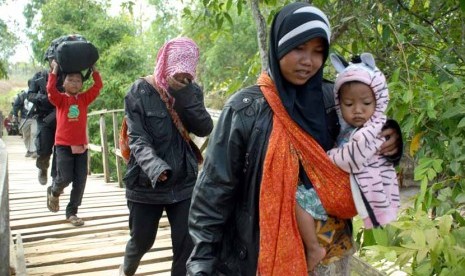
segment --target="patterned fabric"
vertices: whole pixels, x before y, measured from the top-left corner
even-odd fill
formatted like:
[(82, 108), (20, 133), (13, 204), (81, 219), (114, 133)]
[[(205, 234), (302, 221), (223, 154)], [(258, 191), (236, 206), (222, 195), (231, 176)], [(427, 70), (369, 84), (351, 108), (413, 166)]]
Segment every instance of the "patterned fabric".
[[(328, 219), (324, 221), (320, 220), (316, 220), (316, 231), (318, 240), (320, 245), (326, 249), (326, 254), (324, 258), (321, 262), (321, 264), (326, 265), (340, 260), (349, 255), (352, 255), (354, 252), (351, 227), (349, 226), (348, 221), (332, 217), (328, 217)], [(327, 275), (326, 273), (321, 275)]]
[(316, 220), (327, 220), (328, 218), (327, 214), (322, 205), (321, 201), (313, 188), (307, 189), (303, 184), (299, 184), (297, 188), (296, 199), (298, 204)]
[[(384, 74), (377, 68), (371, 54), (365, 53), (361, 55), (361, 63), (353, 63), (341, 71), (341, 64), (331, 56), (332, 61), (339, 73), (336, 79), (334, 90), (336, 107), (340, 116), (340, 110), (339, 89), (345, 82), (358, 81), (370, 86), (376, 99), (376, 105), (374, 113), (362, 128), (358, 129), (352, 137), (349, 142), (335, 149), (331, 149), (328, 153), (331, 158), (341, 169), (352, 174), (356, 183), (355, 188), (359, 187), (364, 197), (368, 202), (368, 207), (362, 198), (355, 202), (358, 210), (367, 210), (367, 216), (362, 217), (366, 229), (386, 224), (396, 219), (400, 201), (397, 177), (393, 164), (387, 161), (385, 157), (376, 153), (385, 139), (378, 136), (387, 120), (385, 113), (389, 100), (388, 90)], [(341, 115), (339, 120), (343, 120)]]
[(159, 50), (157, 55), (156, 64), (154, 71), (155, 84), (164, 91), (168, 91), (168, 84), (167, 79), (179, 73), (188, 73), (194, 81), (196, 74), (196, 68), (199, 57), (199, 51), (198, 47), (194, 41), (186, 37), (179, 37), (171, 40), (165, 43)]
[(342, 218), (352, 218), (356, 213), (351, 194), (348, 175), (333, 164), (319, 144), (293, 121), (282, 104), (274, 83), (267, 73), (262, 73), (257, 82), (273, 112), (273, 125), (264, 162), (259, 202), (260, 249), (259, 253), (258, 270), (260, 275), (305, 275), (307, 268), (302, 241), (298, 229), (295, 214), (295, 195), (298, 181), (299, 169), (299, 163), (301, 163), (319, 196), (327, 212)]

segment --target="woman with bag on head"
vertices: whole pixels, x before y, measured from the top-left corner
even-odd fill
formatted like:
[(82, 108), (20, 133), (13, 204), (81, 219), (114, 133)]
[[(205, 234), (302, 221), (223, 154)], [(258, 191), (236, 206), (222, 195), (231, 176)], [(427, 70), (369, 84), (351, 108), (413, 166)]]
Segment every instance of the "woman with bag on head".
[(166, 42), (159, 50), (153, 75), (146, 76), (135, 81), (125, 97), (125, 115), (128, 129), (130, 156), (126, 174), (124, 178), (129, 215), (130, 238), (125, 249), (124, 262), (119, 271), (120, 275), (134, 275), (144, 254), (150, 250), (155, 241), (159, 222), (165, 210), (170, 224), (173, 254), (171, 275), (186, 275), (186, 261), (192, 249), (193, 245), (187, 229), (187, 219), (192, 191), (197, 177), (198, 167), (203, 160), (199, 150), (189, 137), (189, 132), (201, 137), (209, 135), (213, 127), (213, 122), (204, 105), (202, 89), (194, 82), (199, 55), (199, 51), (195, 42), (188, 38), (181, 37)]
[[(332, 91), (332, 84), (323, 81), (323, 66), (329, 54), (330, 26), (326, 15), (319, 9), (307, 3), (291, 3), (282, 8), (275, 16), (271, 26), (269, 44), (269, 70), (260, 75), (256, 85), (239, 90), (226, 103), (209, 141), (204, 166), (194, 189), (189, 217), (189, 231), (194, 243), (194, 249), (187, 264), (188, 275), (239, 275), (243, 276), (268, 275), (308, 275), (304, 249), (295, 215), (297, 183), (314, 186), (330, 216), (326, 221), (316, 221), (319, 242), (325, 247), (325, 255), (321, 263), (327, 264), (340, 260), (343, 264), (337, 275), (348, 274), (347, 256), (353, 253), (351, 218), (356, 214), (351, 195), (348, 174), (337, 168), (327, 156), (326, 151), (333, 148), (339, 129)], [(401, 140), (399, 130), (390, 128), (383, 131), (382, 135), (391, 137), (380, 147), (381, 154), (399, 158), (401, 153), (399, 145)]]

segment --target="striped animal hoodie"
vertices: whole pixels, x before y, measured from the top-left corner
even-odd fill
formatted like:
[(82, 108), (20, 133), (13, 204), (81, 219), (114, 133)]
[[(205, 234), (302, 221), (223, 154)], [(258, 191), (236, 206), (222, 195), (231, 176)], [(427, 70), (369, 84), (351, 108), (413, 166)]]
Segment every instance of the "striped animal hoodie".
[[(373, 56), (368, 53), (363, 53), (358, 61), (348, 64), (344, 59), (337, 55), (331, 54), (330, 58), (338, 74), (334, 88), (335, 102), (341, 125), (341, 135), (347, 132), (348, 127), (353, 129), (348, 141), (329, 151), (328, 154), (335, 164), (350, 174), (352, 192), (357, 210), (367, 229), (388, 224), (396, 219), (400, 201), (398, 183), (394, 165), (377, 152), (385, 139), (378, 137), (387, 119), (385, 113), (389, 100), (388, 90), (385, 76), (376, 66)], [(360, 128), (354, 128), (346, 123), (342, 117), (340, 108), (339, 89), (345, 82), (357, 81), (369, 85), (376, 99), (376, 105), (374, 113), (368, 121)]]

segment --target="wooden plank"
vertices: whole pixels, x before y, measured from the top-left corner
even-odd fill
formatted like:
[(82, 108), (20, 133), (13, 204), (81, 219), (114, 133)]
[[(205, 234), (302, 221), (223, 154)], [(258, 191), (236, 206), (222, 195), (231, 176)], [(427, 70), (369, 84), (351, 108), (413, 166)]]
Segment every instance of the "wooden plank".
[[(117, 215), (128, 215), (128, 208), (124, 205), (97, 205), (90, 206), (86, 205), (79, 208), (79, 216), (86, 216), (89, 218), (93, 218), (92, 214), (96, 213), (95, 208), (101, 208), (101, 212), (99, 212), (99, 217), (105, 217)], [(41, 220), (45, 217), (55, 216), (57, 213), (51, 213), (46, 207), (42, 207), (30, 212), (26, 210), (16, 211), (11, 213), (11, 219), (12, 225), (19, 226), (15, 223), (18, 220), (24, 221), (28, 223), (33, 220)], [(61, 210), (58, 214), (64, 213), (64, 210)], [(65, 209), (65, 207), (62, 208)]]
[[(38, 257), (49, 254), (49, 252), (59, 253), (72, 252), (77, 252), (83, 250), (94, 250), (98, 252), (102, 247), (106, 247), (110, 245), (114, 246), (116, 245), (124, 247), (130, 238), (129, 231), (116, 231), (110, 232), (104, 232), (107, 233), (114, 233), (114, 234), (107, 236), (103, 234), (99, 233), (69, 237), (55, 239), (53, 243), (42, 240), (29, 245), (29, 247), (24, 247), (24, 253), (29, 257)], [(164, 247), (171, 248), (171, 243), (170, 239), (171, 237), (169, 229), (165, 229), (157, 234), (157, 238), (155, 242), (155, 247), (160, 248)], [(121, 248), (119, 248), (117, 252), (121, 254)]]
[[(13, 231), (13, 233), (19, 232), (22, 233), (23, 237), (28, 237), (34, 234), (46, 234), (51, 232), (69, 229), (74, 229), (75, 227), (64, 221), (60, 224), (48, 225), (37, 227), (29, 227), (16, 230), (18, 231)], [(120, 223), (124, 223), (128, 224), (126, 215), (125, 216), (117, 217), (101, 219), (92, 221), (86, 221), (86, 223), (83, 227), (89, 228), (91, 226), (101, 226), (107, 225), (109, 226)]]
[(16, 275), (19, 276), (25, 276), (27, 275), (26, 270), (26, 265), (24, 252), (22, 238), (21, 239), (21, 234), (18, 233), (16, 236)]
[[(66, 188), (64, 193), (60, 198), (62, 210), (57, 213), (50, 213), (46, 206), (46, 189), (48, 185), (39, 185), (37, 178), (37, 170), (34, 159), (24, 157), (25, 151), (24, 145), (19, 137), (13, 137), (8, 142), (9, 168), (10, 183), (14, 183), (9, 191), (10, 217), (11, 233), (22, 239), (27, 275), (116, 275), (119, 266), (123, 260), (125, 246), (130, 237), (128, 226), (128, 211), (125, 190), (118, 187), (117, 183), (105, 183), (105, 177), (101, 174), (89, 175), (82, 204), (79, 210), (79, 214), (85, 221), (85, 225), (81, 227), (74, 227), (65, 220), (64, 209), (69, 199), (70, 187)], [(171, 234), (168, 221), (165, 213), (161, 220), (154, 246), (143, 258), (136, 275), (170, 275), (172, 253), (171, 244)]]
[[(150, 275), (165, 276), (171, 276), (171, 269), (172, 261), (165, 261), (167, 262), (145, 263), (140, 266), (136, 272), (136, 275), (141, 276), (145, 275), (150, 276)], [(80, 274), (80, 276), (114, 276), (118, 275), (118, 268), (120, 267), (116, 267), (111, 270), (85, 273)]]
[(88, 146), (88, 147), (91, 151), (102, 152), (102, 147), (99, 145), (97, 145), (89, 143)]
[[(99, 271), (113, 270), (115, 274), (123, 259), (122, 255), (117, 257), (105, 258), (101, 258), (97, 260), (90, 260), (77, 263), (72, 262), (68, 263), (58, 263), (51, 265), (34, 267), (28, 268), (28, 275), (82, 275), (83, 273), (87, 273)], [(171, 261), (172, 257), (172, 250), (152, 250), (145, 254), (141, 261), (140, 268), (141, 270), (147, 263), (158, 263)], [(157, 272), (166, 272), (166, 267), (161, 270)], [(157, 273), (156, 269), (155, 271), (152, 271), (153, 275)]]
[[(99, 249), (89, 248), (82, 249), (75, 251), (68, 250), (58, 251), (54, 251), (44, 252), (44, 254), (32, 256), (28, 256), (29, 268), (70, 263), (81, 263), (91, 261), (97, 259), (104, 259), (123, 256), (125, 247), (125, 243), (114, 245), (111, 244), (104, 247), (100, 247)], [(167, 254), (162, 251), (169, 251), (171, 255), (171, 244), (170, 240), (165, 240), (163, 241), (158, 241), (158, 247), (152, 248), (151, 252), (163, 252), (162, 255)]]
[[(36, 227), (63, 223), (65, 220), (65, 214), (64, 210), (57, 213), (50, 213), (40, 217), (35, 217), (27, 219), (17, 220), (11, 220), (11, 229), (15, 230), (28, 227)], [(80, 210), (79, 215), (81, 217), (86, 221), (92, 221), (101, 218), (105, 218), (113, 216), (123, 216), (129, 214), (127, 209), (116, 210), (112, 211), (108, 211), (103, 214), (97, 210), (93, 209), (88, 210)]]
[(350, 268), (354, 273), (358, 273), (358, 275), (369, 276), (385, 276), (386, 274), (378, 270), (362, 260), (358, 257), (354, 255), (352, 255), (349, 260)]

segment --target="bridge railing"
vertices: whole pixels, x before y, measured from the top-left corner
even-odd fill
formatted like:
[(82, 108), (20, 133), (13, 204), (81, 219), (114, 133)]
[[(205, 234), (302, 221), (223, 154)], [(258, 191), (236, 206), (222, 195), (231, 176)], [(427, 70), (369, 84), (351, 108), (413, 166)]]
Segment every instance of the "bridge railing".
[(7, 161), (8, 161), (6, 148), (4, 142), (0, 138), (0, 244), (2, 245), (0, 251), (0, 263), (2, 264), (0, 267), (0, 275), (10, 275), (12, 269), (10, 262), (10, 241), (11, 233), (10, 235), (9, 214), (9, 207), (8, 184), (8, 166)]
[[(120, 187), (123, 187), (123, 170), (125, 165), (119, 146), (119, 133), (124, 113), (124, 109), (116, 109), (112, 110), (101, 110), (92, 112), (88, 114), (89, 123), (98, 120), (99, 130), (99, 141), (92, 140), (92, 136), (90, 134), (91, 140), (89, 143), (89, 150), (92, 152), (97, 152), (101, 153), (104, 179), (107, 183), (111, 182), (111, 170), (116, 169), (117, 180)], [(201, 138), (192, 136), (192, 139), (199, 147), (202, 153), (206, 148), (208, 142), (208, 138)], [(220, 113), (220, 110), (207, 109), (215, 123)], [(90, 174), (92, 166), (90, 153), (89, 153), (88, 164), (88, 170)], [(109, 143), (108, 138), (108, 131), (112, 131), (113, 144)], [(111, 130), (107, 125), (107, 119), (111, 118)], [(110, 158), (114, 158), (115, 167), (112, 168)]]
[(24, 257), (24, 253), (22, 245), (22, 239), (20, 234), (16, 234), (16, 245), (14, 242), (10, 227), (9, 214), (9, 191), (8, 168), (8, 156), (5, 144), (1, 138), (0, 141), (0, 276), (16, 275), (21, 276), (26, 275), (26, 266)]

